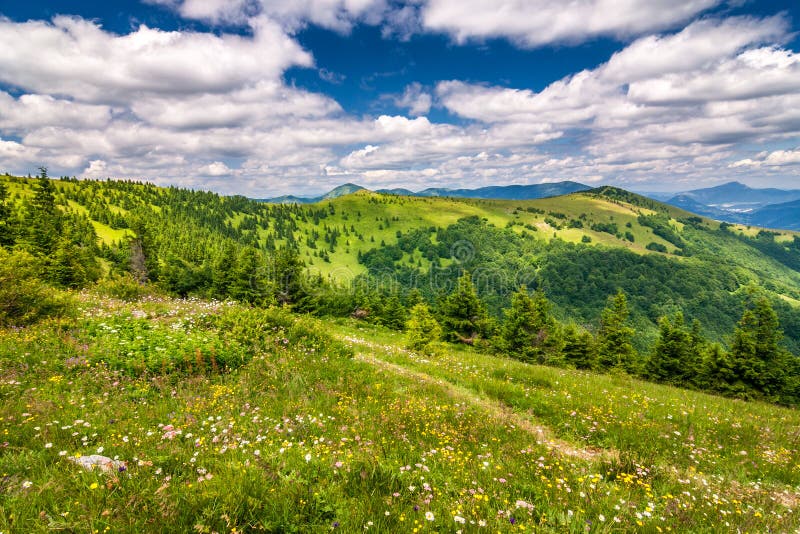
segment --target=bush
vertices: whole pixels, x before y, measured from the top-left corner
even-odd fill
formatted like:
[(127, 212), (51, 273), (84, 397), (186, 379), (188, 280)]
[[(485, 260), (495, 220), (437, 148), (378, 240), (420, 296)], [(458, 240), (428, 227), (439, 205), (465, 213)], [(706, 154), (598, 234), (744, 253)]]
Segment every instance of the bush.
[(41, 264), (35, 257), (25, 252), (15, 252), (9, 253), (0, 247), (0, 326), (24, 326), (32, 324), (46, 317), (69, 315), (73, 309), (72, 302), (68, 295), (49, 286), (39, 279), (35, 274), (41, 271)]
[(96, 286), (96, 291), (102, 295), (129, 302), (138, 300), (145, 296), (152, 294), (154, 289), (152, 286), (140, 284), (129, 274), (114, 276), (100, 281)]
[(658, 243), (655, 242), (651, 242), (645, 247), (649, 250), (662, 253), (666, 253), (668, 249), (665, 245)]
[(442, 329), (430, 311), (427, 305), (423, 303), (418, 303), (410, 311), (410, 317), (406, 325), (407, 333), (407, 348), (417, 351), (428, 353), (432, 353), (436, 343), (440, 340), (442, 333)]

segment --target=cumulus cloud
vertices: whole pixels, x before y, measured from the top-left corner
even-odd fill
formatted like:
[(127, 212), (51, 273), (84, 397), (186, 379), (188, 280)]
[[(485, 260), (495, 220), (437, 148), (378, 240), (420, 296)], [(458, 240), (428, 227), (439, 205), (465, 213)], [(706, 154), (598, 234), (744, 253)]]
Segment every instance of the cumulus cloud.
[(730, 164), (730, 168), (745, 167), (767, 167), (800, 166), (800, 148), (792, 150), (777, 150), (770, 152), (764, 151), (760, 153), (754, 158), (747, 158), (736, 161)]
[(645, 37), (635, 41), (595, 69), (583, 71), (553, 83), (540, 91), (471, 84), (458, 81), (440, 82), (436, 89), (438, 99), (447, 109), (463, 117), (494, 125), (546, 125), (553, 131), (585, 132), (576, 139), (583, 139), (584, 165), (633, 177), (641, 170), (647, 170), (655, 176), (668, 172), (686, 173), (720, 166), (718, 154), (730, 155), (729, 149), (739, 142), (759, 143), (797, 134), (800, 124), (800, 59), (794, 52), (763, 43), (784, 40), (787, 28), (783, 18), (766, 19), (738, 18), (699, 21), (673, 35)]
[[(160, 1), (178, 9), (187, 17), (250, 24), (252, 36), (186, 31), (167, 32), (143, 26), (125, 36), (106, 31), (96, 23), (73, 17), (19, 23), (0, 18), (0, 39), (21, 45), (0, 48), (0, 81), (17, 89), (0, 93), (0, 168), (25, 173), (44, 163), (56, 174), (142, 178), (161, 184), (173, 184), (262, 197), (283, 193), (316, 192), (350, 180), (370, 187), (465, 185), (573, 180), (594, 183), (606, 180), (629, 185), (667, 178), (674, 182), (763, 169), (797, 169), (798, 150), (778, 150), (768, 144), (796, 137), (800, 127), (799, 54), (781, 47), (788, 30), (785, 18), (702, 19), (675, 33), (639, 37), (595, 69), (577, 72), (538, 91), (448, 80), (431, 87), (411, 82), (401, 94), (383, 96), (409, 115), (354, 116), (345, 112), (333, 98), (286, 84), (282, 77), (287, 67), (315, 65), (312, 56), (290, 35), (294, 28), (310, 21), (344, 32), (356, 21), (376, 21), (399, 6), (375, 0), (311, 0), (292, 3)], [(435, 103), (467, 121), (440, 124), (427, 117)], [(421, 11), (447, 2), (406, 4), (408, 29)], [(764, 147), (764, 153), (744, 158), (739, 145)], [(641, 29), (603, 31), (611, 35), (635, 33)], [(601, 4), (587, 1), (575, 3), (577, 10)], [(505, 33), (519, 41), (522, 33)], [(528, 1), (517, 6), (524, 14)]]
[(253, 16), (262, 15), (279, 22), (284, 27), (291, 31), (297, 30), (309, 23), (342, 32), (348, 32), (356, 21), (362, 21), (369, 24), (379, 24), (389, 8), (385, 0), (294, 0), (288, 2), (284, 0), (149, 0), (150, 3), (165, 5), (175, 10), (185, 18), (208, 21), (214, 23), (244, 23)]
[(39, 21), (19, 23), (0, 18), (0, 37), (4, 42), (16, 44), (0, 48), (0, 82), (40, 94), (57, 94), (81, 101), (96, 103), (123, 103), (140, 94), (189, 94), (201, 92), (223, 93), (258, 80), (278, 78), (286, 68), (294, 65), (312, 66), (312, 58), (275, 23), (263, 18), (251, 19), (254, 37), (190, 32), (168, 32), (143, 26), (128, 35), (118, 35), (105, 31), (97, 24), (77, 17), (56, 16), (51, 23)]
[(395, 103), (398, 107), (408, 109), (411, 115), (418, 116), (427, 114), (430, 110), (432, 103), (432, 97), (430, 93), (424, 90), (421, 84), (415, 82), (406, 87), (402, 95), (395, 99)]
[(225, 176), (231, 175), (234, 171), (230, 168), (223, 162), (215, 161), (203, 167), (201, 172), (206, 175), (214, 177)]
[(616, 0), (575, 0), (567, 4), (545, 0), (502, 0), (491, 2), (480, 0), (428, 0), (422, 10), (422, 22), (426, 29), (448, 33), (460, 42), (475, 38), (480, 39), (503, 37), (509, 38), (525, 46), (533, 47), (556, 42), (580, 42), (599, 36), (628, 37), (673, 27), (710, 8), (720, 4), (722, 0), (688, 0), (677, 2), (673, 0), (630, 0), (623, 2)]

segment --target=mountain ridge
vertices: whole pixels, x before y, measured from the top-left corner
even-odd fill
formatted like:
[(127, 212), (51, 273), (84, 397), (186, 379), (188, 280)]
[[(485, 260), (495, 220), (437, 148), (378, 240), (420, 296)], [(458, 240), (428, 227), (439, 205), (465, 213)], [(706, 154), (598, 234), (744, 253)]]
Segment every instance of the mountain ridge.
[[(429, 188), (415, 192), (405, 188), (381, 189), (373, 190), (377, 193), (419, 197), (441, 197), (509, 200), (530, 200), (558, 196), (592, 189), (588, 186), (574, 181), (564, 181), (552, 183), (530, 184), (493, 185), (473, 189)], [(311, 204), (336, 198), (363, 190), (370, 190), (362, 186), (350, 182), (337, 187), (322, 195), (311, 197), (301, 197), (294, 195), (286, 195), (272, 198), (254, 199), (262, 202), (282, 204), (292, 203), (301, 204)]]

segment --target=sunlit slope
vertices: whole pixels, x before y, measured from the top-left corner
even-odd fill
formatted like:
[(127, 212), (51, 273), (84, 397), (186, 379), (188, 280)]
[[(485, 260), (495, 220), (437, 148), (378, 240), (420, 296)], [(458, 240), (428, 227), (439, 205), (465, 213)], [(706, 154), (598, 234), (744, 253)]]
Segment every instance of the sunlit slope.
[[(5, 445), (0, 460), (4, 481), (0, 530), (7, 532), (165, 532), (458, 532), (795, 532), (798, 527), (800, 464), (797, 435), (800, 419), (797, 410), (727, 399), (616, 376), (537, 366), (468, 350), (447, 349), (431, 359), (406, 350), (400, 334), (345, 321), (332, 322), (226, 303), (155, 298), (126, 303), (84, 292), (80, 315), (66, 322), (44, 323), (28, 329), (0, 330), (0, 427)], [(113, 470), (84, 470), (75, 463), (96, 455), (117, 459)]]

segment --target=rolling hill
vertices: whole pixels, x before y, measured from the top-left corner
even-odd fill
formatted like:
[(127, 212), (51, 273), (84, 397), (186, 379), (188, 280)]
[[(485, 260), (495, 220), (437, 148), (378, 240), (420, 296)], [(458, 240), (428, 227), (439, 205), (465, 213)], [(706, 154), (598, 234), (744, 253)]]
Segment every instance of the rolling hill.
[(771, 228), (794, 230), (800, 228), (800, 213), (796, 201), (800, 200), (800, 190), (783, 190), (771, 188), (756, 189), (737, 182), (730, 182), (714, 187), (694, 190), (676, 194), (662, 193), (648, 193), (649, 197), (689, 211), (721, 221)]
[[(151, 277), (180, 294), (214, 294), (214, 266), (225, 264), (225, 258), (253, 246), (269, 257), (284, 247), (293, 249), (308, 271), (327, 283), (350, 288), (327, 304), (340, 312), (373, 302), (370, 292), (384, 292), (386, 282), (403, 296), (415, 288), (431, 303), (466, 270), (482, 279), (478, 289), (495, 317), (500, 318), (512, 292), (520, 285), (545, 288), (559, 318), (585, 325), (596, 324), (607, 297), (622, 288), (630, 297), (633, 322), (637, 330), (637, 345), (644, 350), (655, 338), (659, 317), (678, 309), (701, 321), (709, 338), (727, 344), (751, 283), (764, 287), (773, 298), (792, 350), (800, 353), (800, 239), (791, 232), (764, 232), (742, 225), (725, 225), (626, 191), (607, 187), (544, 199), (516, 201), (443, 197), (408, 197), (361, 190), (315, 204), (270, 204), (234, 197), (126, 182), (69, 181), (54, 181), (62, 209), (89, 218), (101, 240), (105, 269), (128, 269), (129, 253), (123, 240), (137, 227), (151, 253)], [(32, 196), (33, 180), (4, 178), (17, 203)], [(369, 287), (369, 293), (352, 291), (353, 287)]]
[[(376, 190), (379, 193), (405, 196), (471, 198), (486, 199), (526, 200), (558, 196), (591, 189), (587, 186), (574, 182), (564, 181), (566, 182), (525, 185), (491, 186), (473, 189), (430, 188), (416, 192), (404, 188)], [(328, 200), (366, 189), (354, 184), (344, 184), (323, 195), (316, 197), (299, 197), (291, 195), (259, 200), (270, 203), (287, 203), (310, 204)]]

